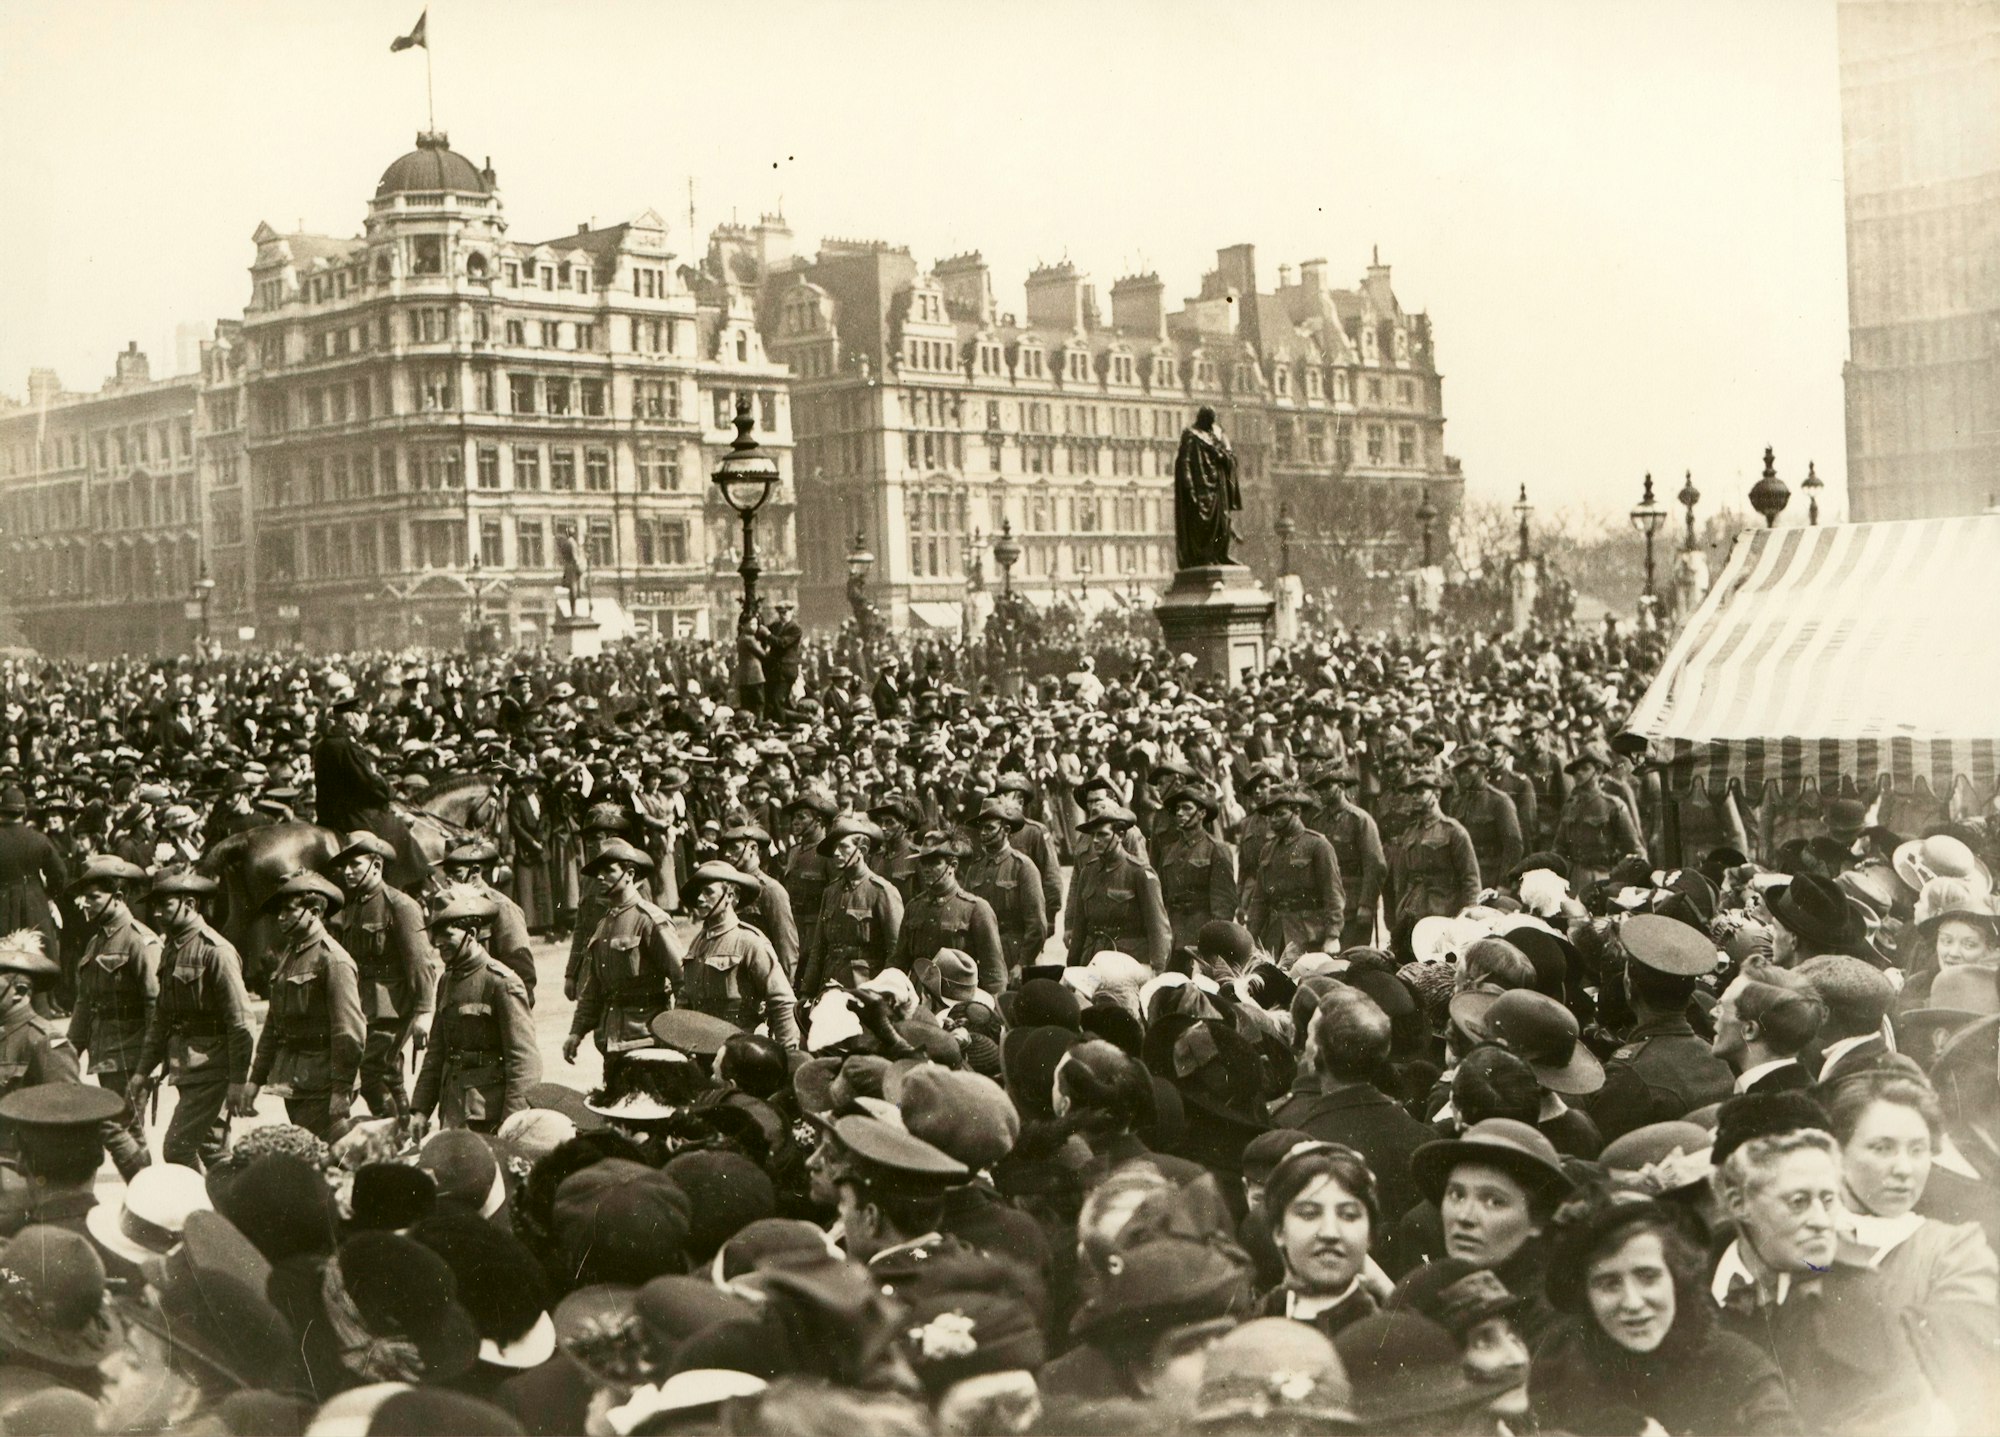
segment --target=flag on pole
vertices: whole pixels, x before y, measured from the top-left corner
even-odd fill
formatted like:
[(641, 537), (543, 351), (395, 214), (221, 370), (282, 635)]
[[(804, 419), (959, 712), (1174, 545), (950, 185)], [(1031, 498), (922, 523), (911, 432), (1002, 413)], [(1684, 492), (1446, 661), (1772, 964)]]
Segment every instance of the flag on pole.
[(422, 47), (428, 49), (426, 36), (427, 8), (421, 15), (410, 33), (392, 41), (391, 53), (399, 52), (412, 47)]

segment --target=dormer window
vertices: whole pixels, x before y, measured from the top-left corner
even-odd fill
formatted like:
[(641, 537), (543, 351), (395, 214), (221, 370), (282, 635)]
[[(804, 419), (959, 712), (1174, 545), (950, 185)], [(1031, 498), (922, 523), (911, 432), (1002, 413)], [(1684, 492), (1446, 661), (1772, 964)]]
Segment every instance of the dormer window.
[(1081, 350), (1071, 350), (1068, 355), (1067, 377), (1075, 382), (1089, 379), (1089, 355)]
[(1306, 372), (1306, 383), (1308, 396), (1315, 399), (1320, 398), (1323, 392), (1323, 381), (1320, 371), (1316, 368), (1308, 368)]
[(1171, 387), (1177, 384), (1176, 370), (1177, 366), (1174, 358), (1162, 356), (1156, 358), (1154, 364), (1154, 381), (1155, 385)]
[(1291, 388), (1289, 371), (1286, 366), (1281, 365), (1274, 367), (1273, 376), (1274, 392), (1280, 396), (1290, 396)]
[(468, 277), (475, 279), (484, 279), (488, 273), (488, 261), (482, 253), (474, 252), (467, 256), (466, 268)]
[(418, 236), (414, 242), (412, 272), (417, 275), (442, 275), (444, 268), (444, 255), (442, 238), (438, 236)]

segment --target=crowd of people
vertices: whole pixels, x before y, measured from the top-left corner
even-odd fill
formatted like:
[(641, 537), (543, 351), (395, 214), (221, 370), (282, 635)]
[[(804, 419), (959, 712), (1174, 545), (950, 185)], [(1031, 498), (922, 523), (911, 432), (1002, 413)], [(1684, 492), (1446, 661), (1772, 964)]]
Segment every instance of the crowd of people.
[(1078, 655), (1070, 672), (1024, 683), (948, 646), (885, 653), (804, 637), (782, 615), (741, 645), (635, 644), (598, 658), (367, 655), (0, 668), (0, 1432), (1017, 1434), (1030, 1432), (1973, 1433), (1992, 1426), (2000, 1333), (2000, 931), (1993, 828), (1929, 793), (1677, 794), (1621, 724), (1661, 657), (1656, 636), (1560, 635), (1461, 645), (1320, 632), (1231, 689), (1167, 649)]

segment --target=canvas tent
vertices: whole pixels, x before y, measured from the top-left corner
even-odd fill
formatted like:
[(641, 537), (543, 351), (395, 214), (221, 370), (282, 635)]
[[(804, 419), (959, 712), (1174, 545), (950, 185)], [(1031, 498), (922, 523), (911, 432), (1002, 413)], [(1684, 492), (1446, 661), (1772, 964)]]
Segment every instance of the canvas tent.
[(1993, 796), (2000, 745), (2000, 514), (1970, 518), (1753, 530), (1739, 536), (1725, 568), (1671, 649), (1628, 724), (1629, 731), (1645, 738), (1671, 789), (1682, 791), (1699, 784), (1718, 794), (1734, 782), (1753, 798), (1773, 784), (1782, 790), (1891, 787), (1945, 798), (1964, 786), (1975, 804)]

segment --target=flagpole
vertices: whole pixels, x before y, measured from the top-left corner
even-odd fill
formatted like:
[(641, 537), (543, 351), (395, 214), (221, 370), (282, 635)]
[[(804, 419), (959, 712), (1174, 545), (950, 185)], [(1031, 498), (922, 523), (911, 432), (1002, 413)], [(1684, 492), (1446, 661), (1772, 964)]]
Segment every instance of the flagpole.
[(427, 8), (425, 14), (425, 25), (426, 31), (423, 45), (426, 61), (427, 115), (427, 129), (435, 133), (434, 100), (434, 92), (432, 70), (431, 47), (429, 43), (427, 24)]

